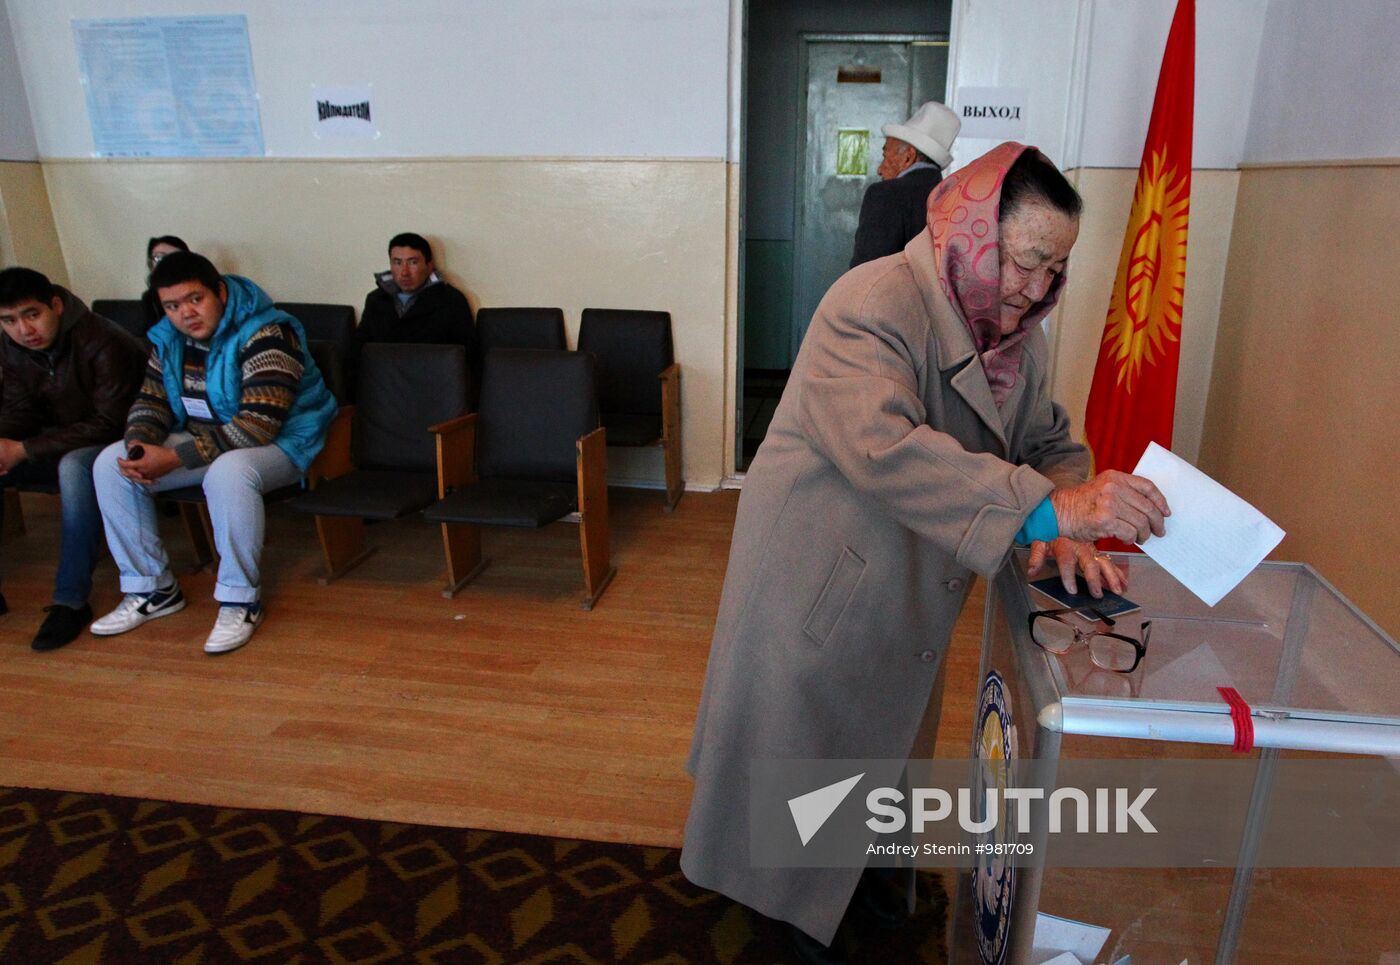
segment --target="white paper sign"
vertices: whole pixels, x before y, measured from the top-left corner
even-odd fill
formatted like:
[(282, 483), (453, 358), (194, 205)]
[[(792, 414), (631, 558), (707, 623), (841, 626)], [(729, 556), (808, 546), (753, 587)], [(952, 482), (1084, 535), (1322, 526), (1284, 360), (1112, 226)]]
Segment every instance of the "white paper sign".
[(987, 138), (1000, 140), (1019, 139), (1026, 134), (1026, 105), (1027, 89), (1018, 87), (960, 87), (957, 91), (954, 108), (961, 122), (959, 137), (972, 138)]
[(312, 85), (312, 120), (313, 135), (318, 138), (342, 138), (371, 140), (379, 138), (380, 134), (373, 108), (372, 85), (338, 86)]
[(264, 150), (246, 19), (242, 16), (183, 16), (74, 20), (72, 25), (96, 155), (107, 157), (213, 157), (262, 156)]
[(1151, 480), (1164, 495), (1173, 514), (1165, 520), (1166, 536), (1149, 538), (1140, 549), (1208, 605), (1213, 607), (1254, 569), (1283, 538), (1286, 533), (1246, 501), (1160, 445), (1151, 442), (1133, 473)]

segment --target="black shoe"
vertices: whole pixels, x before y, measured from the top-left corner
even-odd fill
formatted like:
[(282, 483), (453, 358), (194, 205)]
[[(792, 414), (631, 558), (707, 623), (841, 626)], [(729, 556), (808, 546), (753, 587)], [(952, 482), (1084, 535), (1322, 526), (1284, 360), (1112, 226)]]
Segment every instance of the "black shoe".
[(893, 929), (904, 926), (909, 920), (907, 898), (894, 882), (899, 869), (887, 868), (869, 868), (863, 872), (852, 900), (851, 907), (867, 919), (882, 928)]
[(846, 965), (848, 960), (842, 946), (841, 934), (839, 930), (830, 947), (823, 945), (794, 925), (787, 924), (788, 943), (797, 961), (809, 965)]
[(73, 608), (65, 605), (55, 604), (45, 608), (48, 614), (31, 645), (34, 651), (51, 651), (64, 646), (76, 639), (87, 625), (92, 622), (93, 614), (89, 605), (85, 604), (79, 608)]

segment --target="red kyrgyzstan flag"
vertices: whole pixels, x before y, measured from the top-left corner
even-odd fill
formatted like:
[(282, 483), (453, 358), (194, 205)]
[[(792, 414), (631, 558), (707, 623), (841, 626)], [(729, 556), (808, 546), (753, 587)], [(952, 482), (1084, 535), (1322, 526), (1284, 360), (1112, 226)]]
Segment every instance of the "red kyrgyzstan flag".
[[(1130, 473), (1151, 440), (1171, 448), (1186, 265), (1192, 143), (1194, 80), (1194, 0), (1179, 0), (1168, 36), (1130, 213), (1085, 416), (1085, 433), (1093, 454), (1095, 473), (1115, 468)], [(1103, 549), (1134, 549), (1113, 539), (1099, 542)]]

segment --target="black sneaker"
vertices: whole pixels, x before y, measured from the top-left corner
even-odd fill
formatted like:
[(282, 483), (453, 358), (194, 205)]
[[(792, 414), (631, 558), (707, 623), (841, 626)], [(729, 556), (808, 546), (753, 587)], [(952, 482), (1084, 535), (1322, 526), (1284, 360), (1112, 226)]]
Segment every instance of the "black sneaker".
[(127, 593), (117, 608), (92, 624), (91, 631), (95, 636), (111, 636), (126, 632), (150, 620), (174, 614), (185, 607), (186, 601), (177, 585), (167, 589), (146, 593)]
[(78, 608), (74, 608), (58, 603), (44, 608), (48, 613), (31, 645), (34, 651), (51, 651), (64, 646), (76, 639), (93, 618), (93, 612), (87, 603)]

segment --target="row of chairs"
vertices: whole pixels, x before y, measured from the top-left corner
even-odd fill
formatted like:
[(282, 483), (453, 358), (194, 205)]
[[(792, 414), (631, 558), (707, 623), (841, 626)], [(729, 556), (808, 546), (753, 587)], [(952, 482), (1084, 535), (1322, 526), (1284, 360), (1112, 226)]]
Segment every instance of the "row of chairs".
[[(600, 413), (610, 447), (658, 447), (662, 450), (667, 512), (672, 510), (684, 491), (681, 436), (680, 369), (675, 360), (669, 312), (588, 308), (582, 311), (577, 350), (596, 356)], [(353, 307), (322, 303), (279, 302), (278, 307), (299, 319), (307, 335), (309, 353), (315, 358), (336, 398), (343, 403), (356, 401), (358, 358)], [(564, 315), (560, 308), (510, 308), (481, 308), (476, 315), (477, 341), (483, 359), (495, 349), (568, 349)], [(145, 329), (140, 301), (97, 300), (92, 308), (141, 337)]]
[(341, 410), (308, 477), (311, 491), (293, 500), (290, 508), (315, 517), (328, 583), (350, 571), (374, 551), (365, 541), (365, 520), (393, 520), (420, 513), (440, 525), (449, 578), (442, 595), (451, 597), (485, 568), (480, 531), (483, 526), (538, 528), (562, 520), (579, 524), (585, 593), (580, 606), (590, 610), (612, 578), (607, 497), (606, 431), (600, 421), (595, 360), (591, 354), (554, 349), (495, 349), (485, 355), (477, 411), (469, 412), (470, 386), (462, 347), (370, 343), (362, 349), (357, 404)]
[[(323, 453), (308, 473), (309, 494), (295, 486), (269, 495), (269, 501), (293, 498), (293, 508), (315, 516), (329, 583), (366, 558), (364, 520), (392, 520), (420, 511), (441, 525), (448, 570), (447, 596), (452, 596), (484, 567), (478, 526), (543, 526), (563, 518), (579, 524), (585, 583), (584, 607), (590, 609), (611, 578), (605, 445), (660, 445), (665, 457), (668, 512), (683, 492), (680, 464), (679, 366), (673, 360), (668, 312), (585, 309), (577, 353), (567, 351), (563, 312), (558, 309), (483, 308), (478, 316), (478, 337), (483, 356), (478, 393), (472, 366), (459, 346), (367, 345), (357, 353), (351, 307), (309, 303), (281, 303), (304, 324), (310, 351), (342, 406)], [(213, 563), (214, 545), (202, 488), (191, 487), (162, 494), (179, 508), (200, 565)], [(93, 308), (111, 318), (111, 303), (97, 302)], [(479, 395), (478, 412), (469, 411)]]
[[(266, 494), (267, 502), (289, 501), (290, 509), (314, 516), (325, 567), (323, 586), (350, 571), (374, 551), (365, 541), (365, 520), (390, 521), (421, 513), (440, 526), (449, 577), (442, 595), (450, 598), (484, 569), (480, 526), (539, 528), (561, 520), (579, 524), (584, 590), (581, 607), (591, 609), (615, 574), (610, 555), (605, 428), (601, 427), (595, 359), (590, 353), (534, 349), (493, 349), (484, 360), (478, 407), (471, 412), (471, 372), (461, 345), (371, 344), (364, 347), (358, 377), (358, 403), (340, 406), (324, 447), (307, 472), (306, 487), (295, 485)], [(178, 506), (201, 567), (214, 563), (215, 551), (203, 489), (197, 485), (160, 494)]]

